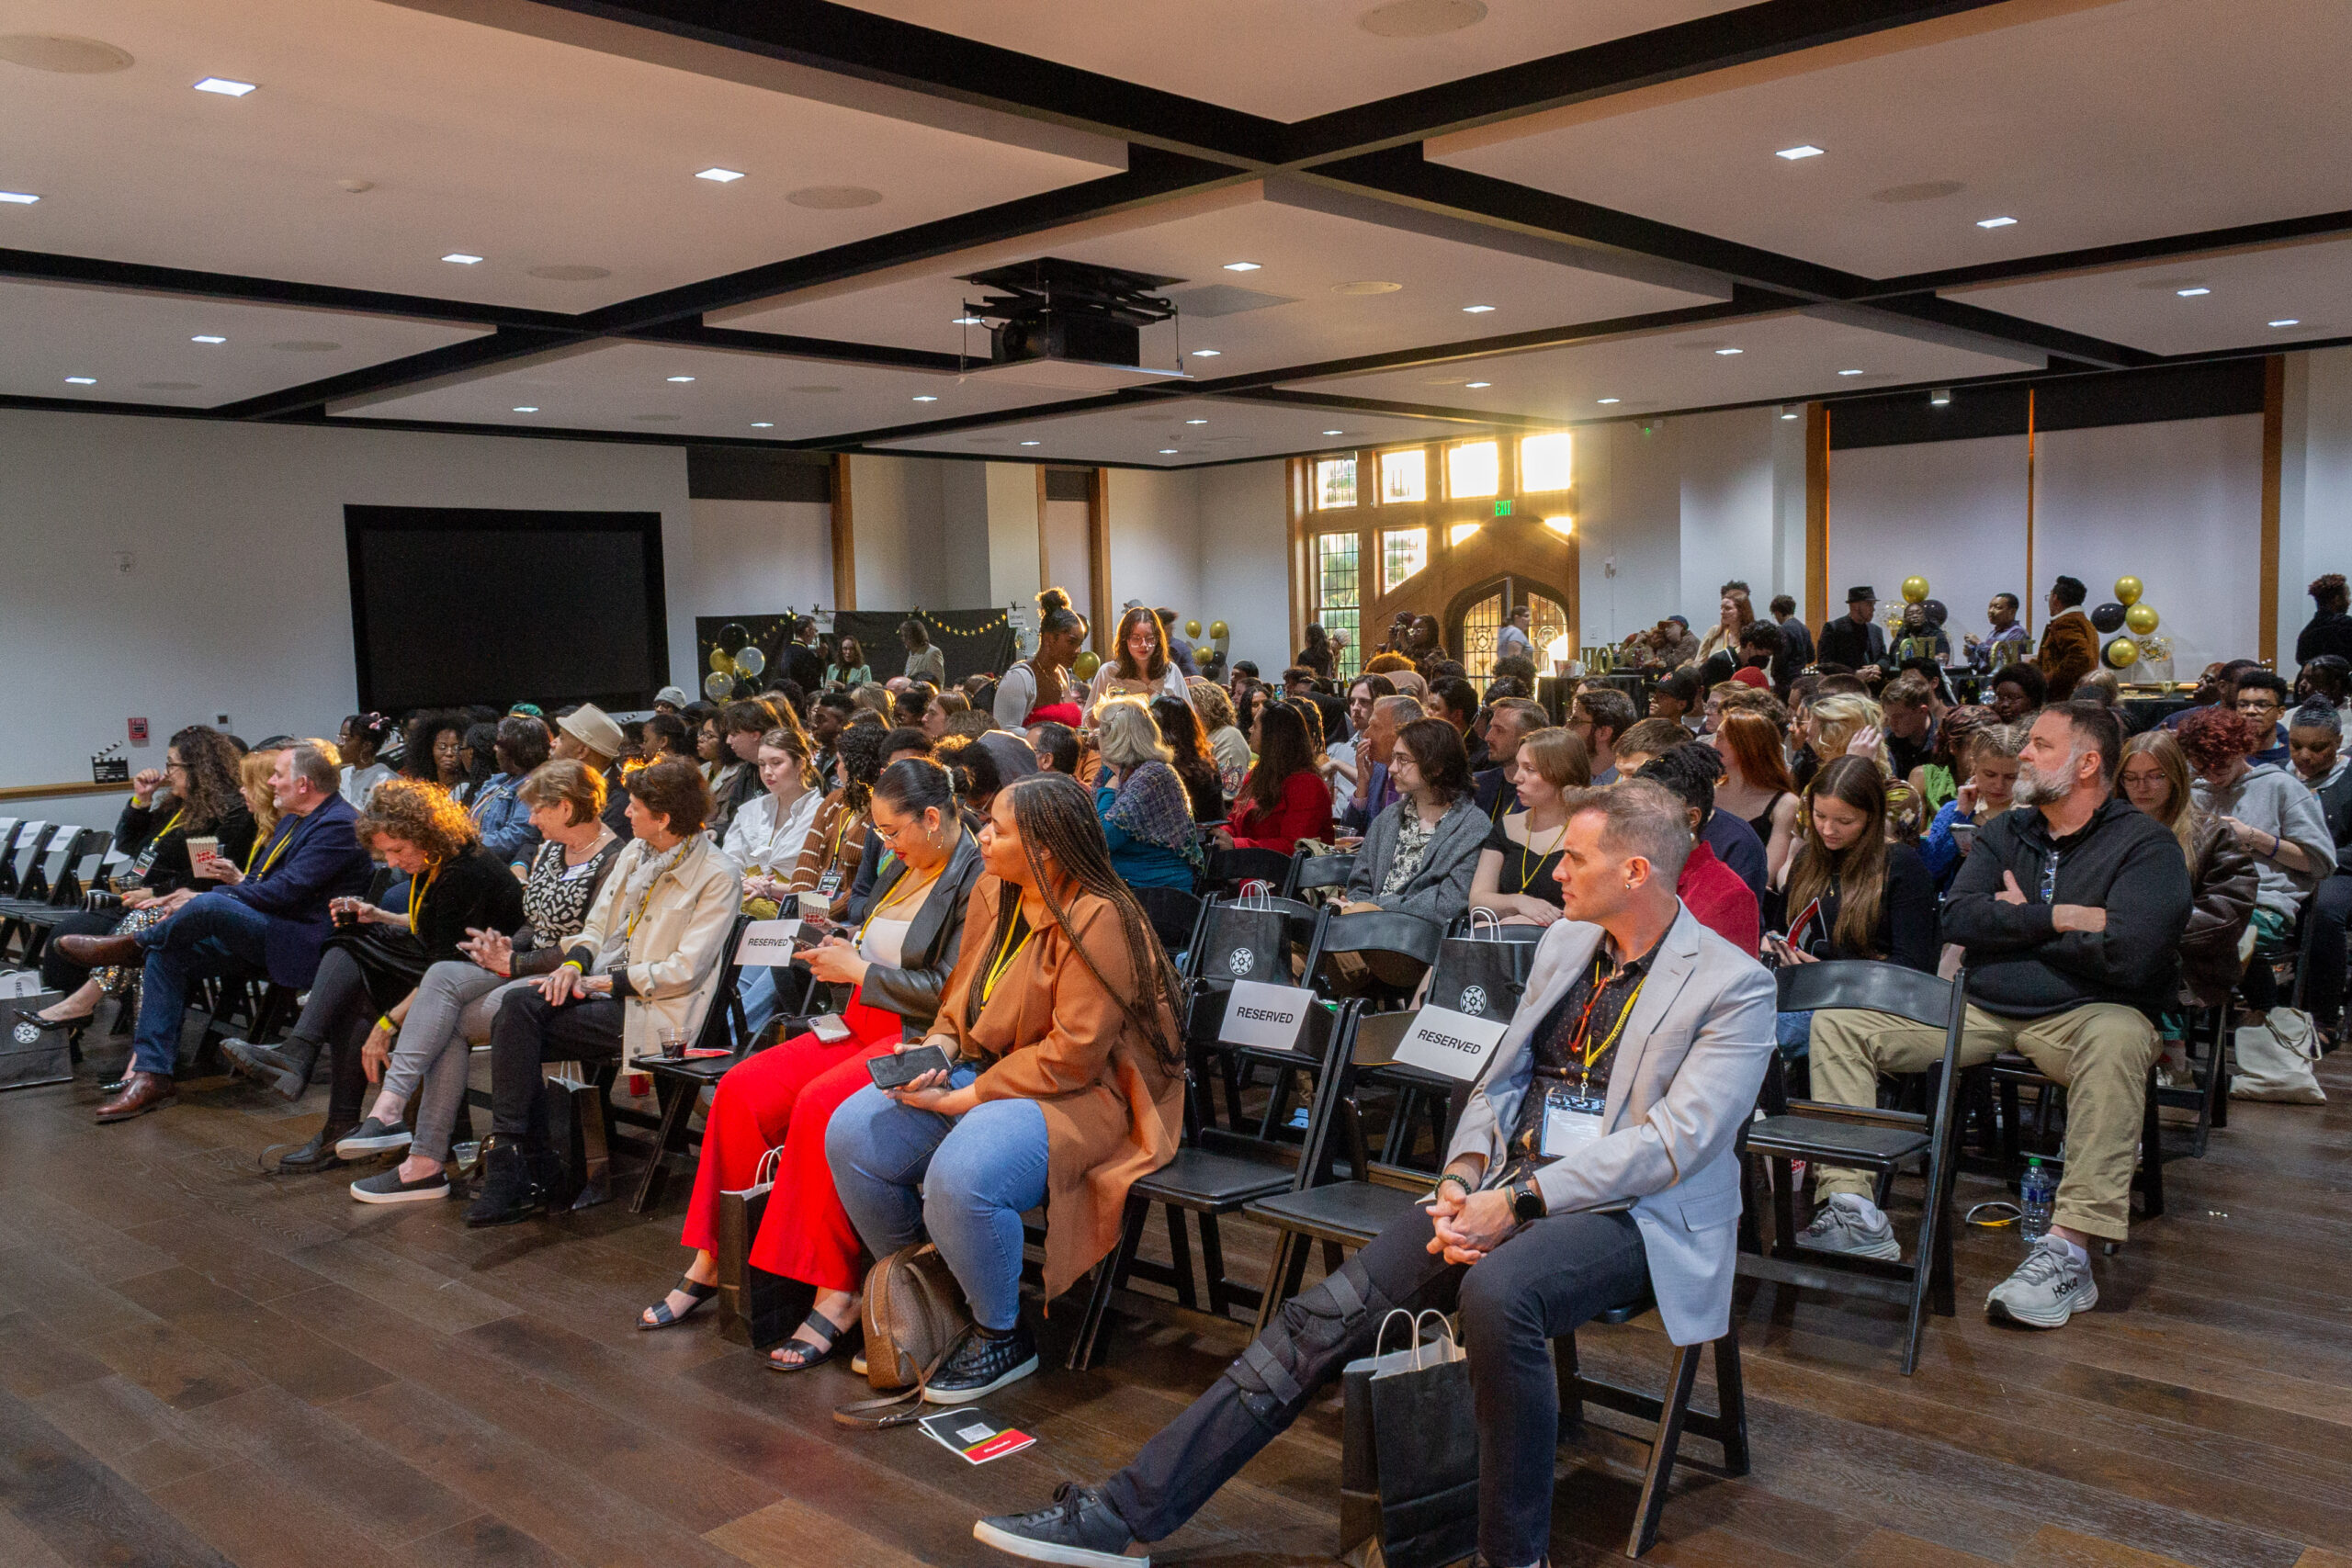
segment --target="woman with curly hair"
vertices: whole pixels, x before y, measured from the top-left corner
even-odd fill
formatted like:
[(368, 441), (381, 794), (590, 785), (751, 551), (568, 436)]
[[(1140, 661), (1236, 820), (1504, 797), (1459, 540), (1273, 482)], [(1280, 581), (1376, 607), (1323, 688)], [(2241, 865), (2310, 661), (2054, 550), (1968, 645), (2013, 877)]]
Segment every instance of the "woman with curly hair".
[(1184, 701), (1188, 696), (1182, 673), (1170, 658), (1165, 629), (1154, 610), (1140, 605), (1125, 612), (1118, 625), (1113, 657), (1097, 671), (1088, 700), (1089, 716), (1098, 713), (1106, 703), (1118, 696), (1135, 696), (1148, 701), (1163, 694)]
[(190, 860), (189, 839), (212, 838), (221, 857), (241, 864), (256, 840), (255, 821), (240, 785), (238, 750), (226, 737), (206, 726), (187, 726), (169, 738), (166, 769), (141, 772), (113, 832), (116, 848), (131, 859), (127, 877), (119, 877), (121, 909), (76, 911), (57, 923), (40, 963), (44, 987), (68, 994), (31, 1021), (51, 1030), (74, 1030), (92, 1019), (102, 996), (126, 990), (132, 972), (120, 966), (90, 971), (66, 959), (56, 937), (71, 934), (130, 934), (160, 922), (204, 888)]
[(2196, 808), (2220, 820), (2237, 846), (2254, 857), (2257, 885), (2252, 924), (2257, 940), (2242, 981), (2248, 1024), (2261, 1024), (2278, 999), (2272, 963), (2290, 948), (2301, 902), (2335, 870), (2335, 842), (2316, 796), (2288, 769), (2274, 763), (2253, 763), (2251, 755), (2269, 741), (2242, 712), (2220, 705), (2193, 709), (2177, 728), (2176, 739), (2197, 775), (2191, 796)]
[(1251, 767), (1252, 750), (1245, 732), (1237, 726), (1233, 702), (1225, 688), (1215, 682), (1200, 677), (1187, 679), (1188, 695), (1198, 716), (1217, 769), (1220, 786), (1228, 800), (1238, 795)]
[(367, 1077), (361, 1054), (372, 1043), (379, 1056), (389, 1051), (428, 966), (458, 958), (472, 929), (511, 934), (525, 922), (521, 886), (501, 858), (483, 848), (469, 814), (436, 785), (418, 780), (390, 777), (377, 784), (353, 827), (360, 844), (406, 881), (397, 909), (351, 897), (330, 904), (336, 922), (300, 1019), (288, 1037), (275, 1048), (232, 1039), (223, 1045), (236, 1071), (256, 1078), (287, 1101), (300, 1100), (320, 1052), (332, 1051), (333, 1075), (329, 1112), (318, 1135), (277, 1168), (288, 1172), (325, 1169), (340, 1163), (334, 1145), (358, 1126)]
[(411, 717), (404, 728), (403, 773), (405, 777), (435, 784), (456, 798), (463, 799), (460, 787), (469, 778), (462, 759), (467, 724), (463, 715), (453, 712), (428, 712)]

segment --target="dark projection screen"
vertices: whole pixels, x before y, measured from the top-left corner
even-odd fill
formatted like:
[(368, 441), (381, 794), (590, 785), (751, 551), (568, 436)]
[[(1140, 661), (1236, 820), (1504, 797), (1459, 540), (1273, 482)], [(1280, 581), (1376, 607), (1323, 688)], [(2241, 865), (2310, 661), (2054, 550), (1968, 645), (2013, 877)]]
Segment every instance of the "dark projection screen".
[(584, 701), (616, 708), (642, 707), (669, 677), (660, 513), (349, 506), (345, 507), (359, 705), (387, 713), (476, 702), (501, 706), (526, 699), (548, 706)]

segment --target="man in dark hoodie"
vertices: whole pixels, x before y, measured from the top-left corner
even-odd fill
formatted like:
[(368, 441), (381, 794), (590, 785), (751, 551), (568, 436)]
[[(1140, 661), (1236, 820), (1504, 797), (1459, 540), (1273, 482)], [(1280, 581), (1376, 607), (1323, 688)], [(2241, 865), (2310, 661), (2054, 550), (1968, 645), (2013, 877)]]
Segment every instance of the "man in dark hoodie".
[[(2075, 701), (2042, 709), (2022, 752), (2013, 809), (1984, 824), (1945, 904), (1943, 936), (1965, 946), (1969, 1005), (1960, 1061), (1971, 1066), (2014, 1049), (2068, 1089), (2067, 1154), (2051, 1230), (1986, 1301), (1988, 1315), (2037, 1327), (2057, 1327), (2098, 1301), (2086, 1243), (2125, 1239), (2148, 1070), (2159, 1047), (2143, 1008), (2175, 994), (2178, 944), (2191, 908), (2191, 886), (2184, 856), (2172, 832), (2114, 795), (2123, 735), (2111, 710)], [(1837, 1009), (1815, 1013), (1810, 1052), (1815, 1098), (1851, 1105), (1875, 1105), (1878, 1073), (1920, 1072), (1941, 1058), (1944, 1032), (1878, 1012)], [(1831, 1168), (1817, 1172), (1818, 1216), (1799, 1240), (1814, 1249), (1894, 1259), (1901, 1251), (1864, 1171)]]

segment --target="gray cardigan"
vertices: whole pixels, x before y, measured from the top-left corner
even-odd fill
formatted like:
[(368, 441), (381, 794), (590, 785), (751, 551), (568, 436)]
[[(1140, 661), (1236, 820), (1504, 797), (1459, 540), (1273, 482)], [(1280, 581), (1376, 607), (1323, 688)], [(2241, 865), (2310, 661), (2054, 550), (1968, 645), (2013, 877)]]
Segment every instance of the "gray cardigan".
[(1371, 901), (1390, 911), (1414, 915), (1442, 925), (1466, 911), (1474, 874), (1490, 826), (1470, 794), (1457, 798), (1437, 824), (1419, 867), (1400, 894), (1379, 894), (1396, 853), (1403, 812), (1414, 809), (1409, 798), (1401, 797), (1372, 819), (1347, 886), (1346, 897), (1350, 902)]
[[(976, 840), (968, 831), (961, 839), (945, 869), (912, 920), (902, 947), (902, 966), (869, 965), (860, 994), (864, 1003), (900, 1014), (905, 1021), (901, 1038), (910, 1041), (922, 1039), (936, 1014), (944, 986), (958, 959), (965, 915), (972, 889), (984, 868)], [(868, 910), (881, 907), (892, 888), (907, 874), (906, 863), (895, 859), (877, 880)]]

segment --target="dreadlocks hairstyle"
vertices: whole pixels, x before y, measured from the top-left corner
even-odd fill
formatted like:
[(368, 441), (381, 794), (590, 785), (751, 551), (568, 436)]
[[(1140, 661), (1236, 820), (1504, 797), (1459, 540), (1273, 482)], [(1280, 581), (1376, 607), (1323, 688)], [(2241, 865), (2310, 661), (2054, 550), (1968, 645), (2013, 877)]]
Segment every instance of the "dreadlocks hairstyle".
[[(1033, 875), (1056, 925), (1100, 985), (1118, 1000), (1127, 1018), (1150, 1042), (1164, 1070), (1179, 1075), (1185, 1069), (1182, 1039), (1163, 1027), (1150, 1002), (1165, 1002), (1170, 1017), (1181, 1016), (1178, 977), (1137, 899), (1112, 865), (1105, 838), (1089, 792), (1073, 778), (1056, 773), (1040, 773), (1016, 780), (1002, 792), (1010, 801)], [(1049, 853), (1059, 869), (1084, 891), (1107, 900), (1118, 913), (1131, 967), (1144, 1001), (1113, 986), (1080, 942), (1043, 862)], [(977, 1020), (980, 987), (971, 987), (967, 997), (967, 1025)], [(1009, 924), (1019, 902), (1007, 900), (1001, 919)]]

